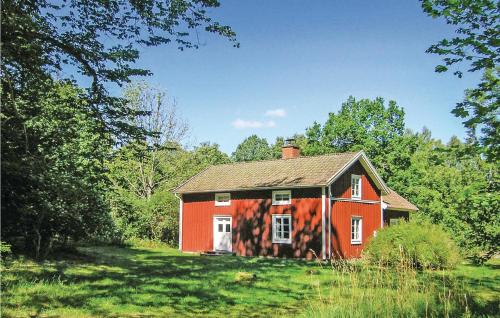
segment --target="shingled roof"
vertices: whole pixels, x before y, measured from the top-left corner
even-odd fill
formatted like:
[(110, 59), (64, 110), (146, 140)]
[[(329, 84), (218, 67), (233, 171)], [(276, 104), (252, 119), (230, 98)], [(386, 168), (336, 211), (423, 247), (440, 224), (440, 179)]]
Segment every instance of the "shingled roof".
[(389, 194), (383, 196), (383, 200), (387, 205), (387, 209), (399, 210), (412, 211), (418, 211), (418, 208), (407, 200), (391, 189), (389, 193)]
[(388, 189), (372, 167), (363, 151), (358, 152), (339, 153), (317, 156), (272, 160), (258, 161), (226, 164), (211, 166), (179, 186), (174, 192), (179, 193), (214, 192), (270, 188), (307, 187), (325, 186), (337, 175), (358, 159), (372, 170), (373, 176), (382, 189)]

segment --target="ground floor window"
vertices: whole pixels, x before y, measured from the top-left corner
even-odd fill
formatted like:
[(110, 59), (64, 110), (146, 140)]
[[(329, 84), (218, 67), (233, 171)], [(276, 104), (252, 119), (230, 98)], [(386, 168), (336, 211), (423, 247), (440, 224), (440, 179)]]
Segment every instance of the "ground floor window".
[(400, 218), (392, 218), (390, 219), (389, 220), (389, 225), (391, 226), (396, 225), (400, 223)]
[(272, 215), (272, 223), (273, 243), (284, 243), (291, 244), (292, 222), (291, 215), (282, 214), (284, 215)]
[(360, 217), (352, 217), (351, 220), (351, 243), (354, 244), (361, 244), (362, 240), (362, 218)]

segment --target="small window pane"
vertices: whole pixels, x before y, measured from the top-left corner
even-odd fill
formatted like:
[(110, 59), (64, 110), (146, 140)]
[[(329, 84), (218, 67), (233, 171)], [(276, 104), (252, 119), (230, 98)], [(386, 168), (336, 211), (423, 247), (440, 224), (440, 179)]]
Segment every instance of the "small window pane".
[(226, 224), (226, 231), (227, 233), (231, 232), (231, 228), (230, 224)]
[(218, 227), (218, 232), (223, 232), (223, 224), (220, 224), (219, 222)]

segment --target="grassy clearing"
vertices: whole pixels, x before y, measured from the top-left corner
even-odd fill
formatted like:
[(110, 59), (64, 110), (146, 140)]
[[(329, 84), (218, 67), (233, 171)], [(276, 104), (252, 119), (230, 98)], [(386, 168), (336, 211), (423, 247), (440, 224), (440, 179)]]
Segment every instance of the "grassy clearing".
[[(127, 248), (107, 247), (79, 247), (80, 255), (66, 256), (41, 263), (37, 263), (24, 259), (7, 261), (2, 267), (2, 317), (102, 317), (114, 317), (231, 316), (262, 317), (266, 316), (299, 315), (333, 317), (355, 316), (364, 312), (354, 308), (381, 309), (373, 312), (390, 313), (395, 316), (411, 313), (425, 314), (425, 300), (433, 300), (427, 305), (437, 307), (428, 315), (443, 316), (447, 311), (450, 315), (467, 313), (473, 316), (497, 314), (499, 307), (499, 263), (483, 267), (462, 266), (454, 272), (440, 273), (405, 273), (416, 277), (398, 277), (399, 273), (387, 272), (382, 276), (380, 270), (366, 269), (353, 270), (344, 268), (333, 269), (328, 266), (321, 267), (317, 263), (293, 260), (230, 257), (202, 257), (195, 255), (181, 254), (177, 251), (160, 246)], [(469, 298), (465, 309), (453, 296), (447, 301), (439, 301), (441, 289), (416, 289), (410, 285), (415, 281), (419, 281), (421, 286), (448, 284), (448, 290), (466, 292)], [(446, 312), (441, 309), (441, 304), (449, 306)], [(401, 284), (408, 281), (408, 289)], [(446, 300), (446, 286), (443, 293)]]
[(302, 315), (308, 317), (461, 317), (497, 317), (500, 310), (500, 284), (499, 268), (498, 262), (481, 267), (463, 264), (453, 271), (429, 271), (419, 272), (410, 267), (405, 265), (390, 269), (382, 267), (367, 266), (361, 263), (354, 266), (349, 263), (340, 263), (332, 269), (331, 274), (332, 279), (325, 288), (328, 292), (320, 298), (320, 302)]

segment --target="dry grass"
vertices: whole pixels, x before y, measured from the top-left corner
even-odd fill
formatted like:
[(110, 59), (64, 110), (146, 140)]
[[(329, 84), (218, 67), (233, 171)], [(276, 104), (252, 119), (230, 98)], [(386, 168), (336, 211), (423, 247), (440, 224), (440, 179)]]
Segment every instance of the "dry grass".
[[(494, 317), (499, 311), (499, 295), (494, 293), (488, 302), (479, 296), (469, 280), (456, 274), (460, 270), (419, 271), (412, 267), (410, 262), (402, 259), (399, 265), (394, 268), (369, 265), (362, 261), (336, 260), (323, 267), (330, 267), (331, 280), (327, 286), (317, 287), (318, 302), (310, 302), (309, 310), (303, 314), (308, 317), (473, 317)], [(498, 291), (498, 268), (496, 272), (491, 270), (490, 275), (493, 282), (492, 291)]]

